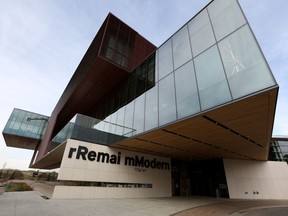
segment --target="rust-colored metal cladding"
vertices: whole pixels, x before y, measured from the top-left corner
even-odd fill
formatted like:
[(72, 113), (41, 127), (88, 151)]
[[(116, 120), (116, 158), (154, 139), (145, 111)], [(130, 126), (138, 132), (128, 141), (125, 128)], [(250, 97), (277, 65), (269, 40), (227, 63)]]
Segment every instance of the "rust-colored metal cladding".
[(30, 166), (40, 160), (47, 153), (52, 138), (73, 118), (76, 113), (91, 115), (96, 108), (97, 102), (126, 77), (131, 73), (134, 68), (142, 62), (155, 51), (156, 47), (140, 35), (134, 30), (110, 13), (105, 20), (80, 63), (53, 111), (41, 143), (35, 150), (38, 154), (34, 154), (37, 158), (32, 158)]

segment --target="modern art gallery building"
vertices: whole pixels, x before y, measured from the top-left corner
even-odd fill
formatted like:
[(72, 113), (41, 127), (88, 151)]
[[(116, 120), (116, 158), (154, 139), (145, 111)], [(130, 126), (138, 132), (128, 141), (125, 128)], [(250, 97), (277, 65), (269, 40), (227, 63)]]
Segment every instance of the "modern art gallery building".
[(54, 109), (50, 117), (18, 109), (14, 109), (3, 131), (3, 135), (8, 146), (35, 150), (29, 167), (48, 169), (59, 168), (58, 183), (54, 190), (53, 198), (89, 198), (160, 197), (198, 195), (237, 198), (266, 199), (288, 199), (288, 169), (285, 161), (269, 161), (268, 156), (273, 159), (273, 153), (269, 154), (278, 90), (278, 86), (241, 9), (236, 0), (215, 0), (211, 2), (158, 48), (152, 44), (112, 14), (108, 15), (84, 56)]

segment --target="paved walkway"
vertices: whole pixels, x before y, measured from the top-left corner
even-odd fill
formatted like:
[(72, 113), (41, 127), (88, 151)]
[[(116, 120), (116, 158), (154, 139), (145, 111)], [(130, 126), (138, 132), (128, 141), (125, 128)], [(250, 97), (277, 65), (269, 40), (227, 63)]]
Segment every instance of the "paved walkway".
[(173, 215), (177, 216), (196, 215), (247, 215), (287, 215), (288, 209), (288, 200), (276, 201), (240, 201), (233, 200), (202, 197), (183, 197), (163, 198), (129, 199), (104, 199), (82, 200), (74, 199), (70, 200), (44, 199), (39, 192), (33, 191), (31, 192), (7, 192), (1, 195), (0, 196), (0, 216), (51, 216), (58, 216), (62, 215), (77, 216), (81, 215), (90, 216), (109, 216), (113, 215), (126, 216), (162, 216)]
[(284, 216), (288, 215), (288, 200), (223, 200), (223, 201), (215, 203), (195, 207), (175, 214), (177, 216), (188, 216), (192, 215), (194, 216), (207, 215), (211, 216), (222, 215), (229, 215), (233, 216), (242, 215), (248, 216), (261, 215), (271, 215), (276, 216), (274, 215)]
[(37, 181), (25, 180), (26, 183), (30, 185), (33, 189), (33, 190), (38, 192), (43, 196), (47, 197), (48, 198), (52, 198), (53, 190), (54, 192), (54, 187), (55, 183), (54, 182), (50, 182), (50, 184), (45, 183)]

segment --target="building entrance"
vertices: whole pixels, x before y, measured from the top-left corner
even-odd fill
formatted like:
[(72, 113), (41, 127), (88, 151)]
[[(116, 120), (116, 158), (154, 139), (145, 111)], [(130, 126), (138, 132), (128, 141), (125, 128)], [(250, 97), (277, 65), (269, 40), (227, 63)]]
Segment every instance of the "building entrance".
[(198, 196), (205, 196), (218, 197), (229, 198), (228, 190), (226, 180), (223, 162), (221, 159), (217, 160), (186, 161), (176, 160), (172, 159), (172, 196), (192, 196), (190, 195)]

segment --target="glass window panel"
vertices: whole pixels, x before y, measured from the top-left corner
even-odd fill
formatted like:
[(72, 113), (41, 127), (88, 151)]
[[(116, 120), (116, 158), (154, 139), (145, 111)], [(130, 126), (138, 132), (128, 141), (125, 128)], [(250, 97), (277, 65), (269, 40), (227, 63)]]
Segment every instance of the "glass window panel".
[(156, 84), (156, 86), (152, 88), (148, 91), (146, 93), (145, 114), (145, 131), (149, 130), (158, 126), (158, 87)]
[(130, 103), (126, 105), (125, 116), (125, 120), (124, 127), (125, 125), (124, 132), (124, 136), (131, 136), (133, 131), (133, 124), (134, 108), (134, 101), (130, 102)]
[(16, 135), (19, 131), (20, 125), (21, 127), (21, 122), (15, 121), (12, 128), (12, 132), (13, 130), (15, 134), (16, 132)]
[(240, 29), (236, 32), (229, 36), (219, 43), (219, 47), (222, 59), (228, 79), (229, 84), (231, 89), (233, 98), (238, 98), (262, 89), (275, 85), (274, 79), (254, 38), (248, 26), (246, 25)]
[(200, 107), (198, 94), (197, 87), (194, 70), (193, 63), (193, 61), (189, 61), (189, 62), (175, 71), (175, 78), (176, 92), (177, 110), (178, 118), (182, 118), (198, 112), (200, 112)]
[(24, 120), (25, 116), (25, 112), (24, 111), (20, 111), (19, 116), (18, 114), (17, 121), (23, 122), (22, 121)]
[(110, 133), (115, 134), (116, 131), (117, 117), (118, 112), (113, 112), (115, 113), (111, 114), (111, 124)]
[(158, 82), (159, 78), (157, 77), (159, 76), (158, 69), (159, 64), (158, 61), (159, 52), (157, 49), (155, 57), (155, 82)]
[(246, 21), (240, 8), (236, 0), (219, 0), (212, 2), (208, 7), (208, 11), (210, 15), (211, 20), (217, 41), (219, 41), (220, 40), (246, 23)]
[(158, 68), (159, 76), (159, 80), (161, 79), (171, 72), (172, 72), (173, 69), (172, 56), (171, 39), (170, 39), (158, 49), (158, 55), (159, 53), (158, 61), (159, 63)]
[(211, 46), (215, 43), (215, 40), (213, 32), (210, 21), (208, 15), (207, 10), (205, 9), (188, 23), (189, 31), (191, 40), (193, 56), (195, 57), (196, 56)]
[(192, 55), (190, 45), (188, 30), (187, 25), (186, 25), (180, 30), (172, 37), (173, 51), (174, 69), (178, 68), (179, 67), (188, 61), (192, 58)]
[(116, 134), (119, 135), (123, 135), (123, 128), (124, 122), (125, 110), (125, 106), (121, 108), (118, 111), (117, 119)]
[(134, 132), (137, 134), (138, 134), (144, 131), (144, 112), (145, 98), (145, 94), (142, 94), (142, 95), (137, 98), (136, 97), (135, 103), (135, 107), (134, 120), (133, 129), (137, 130)]
[(16, 120), (17, 119), (20, 112), (20, 110), (16, 109), (14, 109), (10, 117), (11, 120)]
[(216, 106), (224, 103), (231, 100), (230, 92), (228, 86), (224, 71), (219, 54), (219, 53), (217, 48), (215, 44), (214, 46), (195, 58), (194, 62), (195, 64), (196, 75), (198, 84), (200, 99), (202, 110), (205, 110)]
[(109, 115), (109, 116), (105, 118), (103, 122), (104, 126), (103, 131), (108, 132), (110, 131), (111, 126), (110, 121), (111, 123), (111, 115)]
[(159, 82), (159, 125), (162, 125), (173, 121), (176, 120), (176, 114), (175, 95), (174, 78), (174, 74), (172, 73)]

